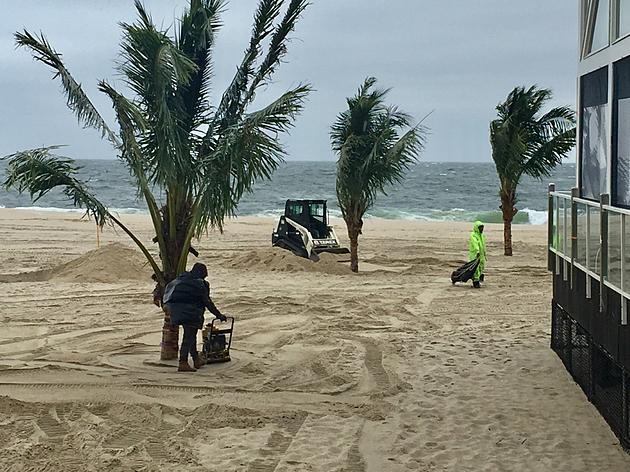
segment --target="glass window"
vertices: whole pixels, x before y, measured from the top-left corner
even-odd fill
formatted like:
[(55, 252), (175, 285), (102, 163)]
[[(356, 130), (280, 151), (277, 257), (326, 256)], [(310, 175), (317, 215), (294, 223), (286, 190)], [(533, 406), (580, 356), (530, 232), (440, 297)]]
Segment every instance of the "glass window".
[(630, 0), (616, 0), (616, 38), (622, 37), (630, 33)]
[(324, 212), (323, 211), (323, 204), (310, 204), (310, 214), (313, 216), (323, 216)]
[(614, 205), (630, 207), (630, 58), (617, 62), (614, 66), (614, 95), (615, 99), (613, 103), (613, 192), (612, 199)]
[(590, 36), (589, 31), (591, 23), (589, 21), (589, 15), (591, 10), (591, 3), (595, 0), (582, 0), (581, 5), (581, 25), (580, 36), (581, 40), (580, 44), (582, 57), (590, 53), (590, 43), (587, 47), (587, 42), (590, 41)]
[(300, 216), (302, 213), (303, 209), (302, 204), (290, 204), (289, 207), (289, 215), (292, 216)]
[(609, 12), (609, 0), (592, 0), (597, 3), (591, 8), (596, 8), (594, 21), (591, 23), (593, 29), (592, 30), (591, 47), (589, 48), (589, 52), (593, 52), (609, 45), (609, 25), (610, 21)]
[(317, 220), (323, 222), (324, 220), (324, 205), (322, 204), (310, 204), (310, 215)]
[(599, 194), (607, 192), (608, 132), (607, 120), (608, 96), (608, 72), (606, 67), (582, 77), (581, 82), (581, 176), (581, 195), (585, 198), (599, 200)]

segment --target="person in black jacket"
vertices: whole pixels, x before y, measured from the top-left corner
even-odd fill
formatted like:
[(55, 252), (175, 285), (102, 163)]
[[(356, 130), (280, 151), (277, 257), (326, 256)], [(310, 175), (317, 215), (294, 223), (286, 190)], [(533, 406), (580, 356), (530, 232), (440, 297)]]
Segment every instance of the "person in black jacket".
[[(216, 317), (225, 322), (226, 317), (217, 309), (209, 295), (209, 284), (205, 279), (208, 274), (206, 266), (200, 263), (195, 263), (190, 272), (184, 272), (166, 286), (162, 304), (170, 316), (171, 324), (182, 326), (184, 332), (181, 344), (178, 371), (183, 372), (195, 372), (202, 364), (196, 347), (197, 337), (197, 331), (203, 327), (204, 321), (204, 313), (206, 308)], [(194, 368), (189, 365), (188, 360), (189, 355), (193, 358)]]

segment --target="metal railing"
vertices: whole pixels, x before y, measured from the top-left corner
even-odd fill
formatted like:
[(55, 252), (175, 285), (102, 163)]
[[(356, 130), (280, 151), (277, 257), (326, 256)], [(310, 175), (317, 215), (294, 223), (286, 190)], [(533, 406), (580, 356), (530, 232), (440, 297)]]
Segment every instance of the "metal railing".
[[(570, 280), (571, 289), (575, 281), (574, 270), (578, 269), (586, 273), (586, 296), (591, 299), (592, 279), (598, 280), (601, 288), (605, 286), (621, 295), (621, 324), (627, 325), (627, 304), (630, 297), (630, 275), (625, 272), (630, 269), (630, 249), (628, 245), (627, 234), (630, 230), (630, 210), (610, 206), (610, 195), (601, 193), (599, 202), (580, 198), (578, 189), (574, 188), (571, 192), (556, 191), (554, 184), (550, 184), (548, 195), (549, 214), (548, 223), (549, 271), (556, 267), (556, 274), (560, 274), (561, 263), (564, 281)], [(600, 290), (600, 312), (606, 311), (605, 290)]]

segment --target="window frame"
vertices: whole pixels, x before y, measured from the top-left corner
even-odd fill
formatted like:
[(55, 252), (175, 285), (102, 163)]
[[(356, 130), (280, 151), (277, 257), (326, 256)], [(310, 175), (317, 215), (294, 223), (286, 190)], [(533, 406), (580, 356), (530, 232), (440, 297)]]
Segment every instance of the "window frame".
[[(582, 36), (581, 53), (582, 59), (592, 56), (611, 46), (614, 42), (613, 30), (616, 8), (616, 0), (585, 0), (585, 5), (583, 2), (583, 6), (586, 16), (582, 23), (585, 29)], [(608, 40), (606, 44), (598, 49), (589, 51), (592, 46), (597, 17), (597, 12), (599, 8), (600, 2), (608, 2)]]

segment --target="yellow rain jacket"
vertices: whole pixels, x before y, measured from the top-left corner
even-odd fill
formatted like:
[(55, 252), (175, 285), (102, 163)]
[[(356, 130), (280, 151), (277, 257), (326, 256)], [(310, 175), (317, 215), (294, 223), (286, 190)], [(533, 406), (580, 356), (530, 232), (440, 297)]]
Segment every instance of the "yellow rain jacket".
[(473, 281), (479, 281), (481, 276), (484, 272), (486, 257), (486, 242), (485, 235), (481, 233), (479, 227), (485, 225), (480, 221), (476, 221), (473, 226), (473, 230), (470, 235), (469, 244), (469, 262), (479, 257), (480, 261), (479, 265), (473, 277)]

